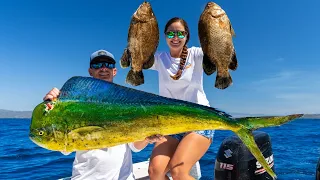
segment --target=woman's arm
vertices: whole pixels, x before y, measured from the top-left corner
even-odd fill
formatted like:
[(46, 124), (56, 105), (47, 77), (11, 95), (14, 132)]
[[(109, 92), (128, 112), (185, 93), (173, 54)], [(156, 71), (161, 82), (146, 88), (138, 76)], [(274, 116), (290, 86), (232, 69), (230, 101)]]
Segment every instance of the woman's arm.
[(160, 59), (160, 54), (162, 53), (156, 52), (154, 55), (154, 63), (152, 67), (148, 69), (155, 70), (157, 71), (158, 69), (158, 67)]
[(130, 148), (133, 152), (139, 152), (145, 148), (149, 143), (152, 144), (161, 140), (164, 137), (161, 135), (153, 135), (155, 136), (150, 136), (146, 138), (145, 139), (145, 140), (135, 142), (131, 143), (128, 144)]

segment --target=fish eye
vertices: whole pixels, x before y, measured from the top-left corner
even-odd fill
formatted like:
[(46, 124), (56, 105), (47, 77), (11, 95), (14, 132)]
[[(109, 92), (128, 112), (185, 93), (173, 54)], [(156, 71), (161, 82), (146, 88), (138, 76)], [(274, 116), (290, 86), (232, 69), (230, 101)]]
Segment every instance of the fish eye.
[(41, 137), (44, 133), (44, 131), (39, 131), (38, 133)]

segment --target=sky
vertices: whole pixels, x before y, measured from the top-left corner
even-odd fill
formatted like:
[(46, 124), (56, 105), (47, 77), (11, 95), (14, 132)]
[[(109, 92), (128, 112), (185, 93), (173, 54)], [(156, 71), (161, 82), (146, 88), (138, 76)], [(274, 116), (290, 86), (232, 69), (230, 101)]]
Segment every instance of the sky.
[[(12, 0), (0, 2), (0, 109), (25, 111), (33, 110), (37, 104), (41, 103), (44, 95), (54, 87), (61, 88), (64, 83), (73, 76), (89, 76), (88, 72), (89, 58), (91, 53), (99, 49), (105, 49), (113, 53), (118, 63), (127, 44), (127, 37), (130, 20), (132, 15), (143, 1), (135, 0), (102, 1), (98, 0), (69, 0)], [(297, 1), (287, 0), (273, 0), (265, 1), (249, 0), (245, 1), (217, 0), (216, 2), (225, 10), (237, 35), (233, 39), (239, 65), (237, 71), (231, 71), (233, 85), (226, 89), (221, 90), (214, 87), (216, 73), (210, 76), (204, 75), (204, 89), (211, 106), (229, 113), (262, 114), (270, 115), (275, 114), (312, 113), (320, 113), (320, 45), (320, 13), (318, 9), (320, 1), (316, 0)], [(186, 20), (189, 26), (191, 36), (188, 46), (200, 46), (197, 25), (200, 15), (208, 1), (200, 0), (186, 0), (182, 1), (172, 0), (151, 0), (151, 4), (157, 19), (161, 33), (158, 51), (168, 51), (163, 32), (166, 22), (173, 17), (180, 17)], [(117, 64), (118, 73), (114, 81), (118, 84), (152, 93), (158, 94), (158, 75), (156, 71), (144, 70), (145, 84), (134, 87), (124, 82), (129, 68), (123, 69)]]

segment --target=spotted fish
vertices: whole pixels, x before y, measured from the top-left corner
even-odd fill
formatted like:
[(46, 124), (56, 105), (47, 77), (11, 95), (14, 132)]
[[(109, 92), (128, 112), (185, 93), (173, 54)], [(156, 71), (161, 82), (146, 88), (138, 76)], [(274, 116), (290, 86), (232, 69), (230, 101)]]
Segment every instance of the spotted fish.
[(121, 68), (128, 68), (131, 64), (131, 69), (128, 73), (126, 79), (126, 83), (136, 86), (144, 84), (144, 77), (142, 69), (149, 69), (154, 63), (154, 53), (156, 52), (159, 42), (159, 32), (158, 23), (151, 6), (149, 2), (143, 2), (132, 16), (129, 29), (128, 36), (128, 40), (127, 47), (124, 52), (121, 58), (120, 62)]
[(232, 38), (235, 34), (230, 21), (225, 11), (217, 4), (213, 2), (208, 2), (205, 8), (200, 17), (198, 24), (198, 34), (200, 41), (201, 46), (204, 54), (203, 59), (203, 66), (204, 72), (208, 75), (210, 75), (217, 71), (216, 79), (215, 83), (215, 87), (219, 89), (224, 89), (228, 87), (232, 84), (232, 78), (229, 72), (229, 69), (236, 70), (238, 66), (238, 63), (233, 43)]

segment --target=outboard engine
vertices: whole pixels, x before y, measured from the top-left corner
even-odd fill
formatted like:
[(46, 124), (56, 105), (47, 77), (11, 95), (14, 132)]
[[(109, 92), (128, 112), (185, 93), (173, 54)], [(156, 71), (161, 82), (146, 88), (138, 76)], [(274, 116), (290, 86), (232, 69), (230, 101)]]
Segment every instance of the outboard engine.
[(316, 171), (316, 180), (320, 180), (320, 158), (319, 158)]
[[(272, 179), (272, 178), (255, 158), (247, 148), (237, 136), (233, 135), (234, 136), (227, 137), (222, 143), (220, 147), (216, 158), (215, 165), (215, 170), (214, 174), (215, 180), (268, 180)], [(271, 144), (270, 138), (268, 134), (264, 132), (260, 131), (254, 131), (253, 133), (255, 141), (265, 158), (272, 170), (274, 171), (274, 161)]]

